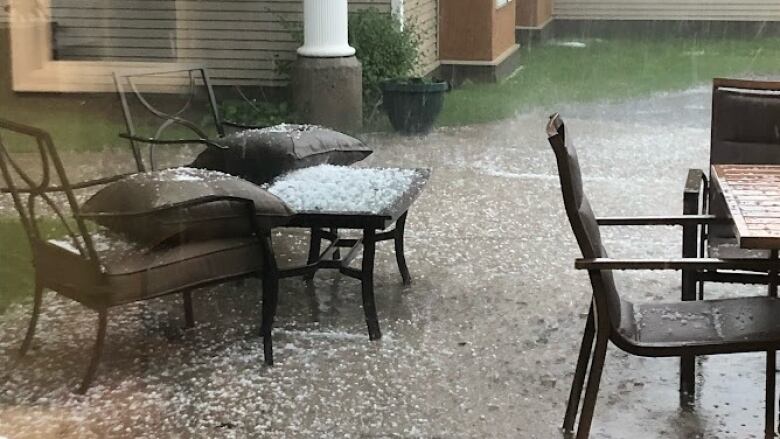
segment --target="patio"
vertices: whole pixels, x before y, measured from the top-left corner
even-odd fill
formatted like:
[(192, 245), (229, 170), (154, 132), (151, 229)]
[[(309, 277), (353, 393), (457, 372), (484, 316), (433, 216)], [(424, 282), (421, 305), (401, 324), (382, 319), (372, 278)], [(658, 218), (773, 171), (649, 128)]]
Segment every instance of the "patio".
[[(8, 371), (7, 383), (0, 388), (0, 435), (12, 438), (63, 437), (388, 437), (506, 437), (557, 438), (590, 293), (586, 274), (572, 268), (578, 253), (563, 211), (554, 160), (543, 131), (548, 112), (560, 110), (577, 142), (587, 189), (598, 215), (680, 214), (683, 180), (689, 167), (707, 167), (710, 88), (705, 87), (633, 101), (547, 108), (493, 124), (441, 129), (422, 139), (379, 135), (370, 140), (376, 151), (362, 166), (433, 167), (432, 180), (411, 211), (406, 233), (407, 256), (414, 283), (403, 288), (388, 244), (378, 246), (374, 285), (385, 338), (373, 344), (366, 341), (358, 282), (334, 273), (318, 273), (313, 291), (300, 279), (283, 279), (275, 334), (278, 365), (263, 367), (261, 337), (247, 337), (259, 318), (259, 309), (245, 305), (258, 302), (259, 283), (234, 284), (195, 294), (196, 328), (185, 331), (177, 297), (120, 307), (110, 325), (106, 354), (94, 387), (82, 398), (71, 393), (93, 333), (93, 314), (74, 303), (47, 293), (33, 352), (14, 369), (12, 355), (24, 334), (29, 311), (29, 298), (0, 315), (0, 370)], [(678, 360), (628, 357), (610, 348), (592, 438), (647, 437), (758, 437), (762, 427), (764, 356), (747, 354), (702, 359), (699, 399), (693, 412), (679, 410), (677, 390)], [(609, 252), (616, 256), (679, 256), (679, 229), (606, 229)], [(678, 299), (680, 273), (635, 273), (617, 273), (618, 284), (632, 283), (631, 291), (648, 291), (642, 300)], [(132, 165), (119, 151), (65, 154), (71, 173), (87, 177)], [(286, 230), (274, 236), (280, 262), (305, 259), (306, 235)], [(0, 213), (7, 218), (12, 212), (7, 199), (1, 200)], [(710, 283), (708, 298), (727, 289)]]

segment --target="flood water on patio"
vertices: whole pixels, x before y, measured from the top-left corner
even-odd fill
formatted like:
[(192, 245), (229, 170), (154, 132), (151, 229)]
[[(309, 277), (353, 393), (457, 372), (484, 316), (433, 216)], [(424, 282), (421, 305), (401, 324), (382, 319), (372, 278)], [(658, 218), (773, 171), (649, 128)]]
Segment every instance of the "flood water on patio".
[[(371, 136), (376, 152), (362, 164), (370, 166), (432, 167), (432, 181), (412, 208), (407, 225), (407, 257), (413, 278), (412, 286), (403, 288), (390, 245), (379, 244), (375, 278), (377, 302), (384, 339), (368, 342), (357, 280), (321, 271), (311, 286), (299, 279), (283, 280), (275, 334), (276, 366), (264, 367), (259, 329), (260, 282), (250, 280), (195, 293), (196, 328), (185, 330), (179, 296), (118, 308), (111, 313), (106, 354), (93, 388), (84, 397), (71, 393), (80, 379), (94, 335), (95, 314), (70, 301), (48, 293), (33, 350), (19, 363), (13, 355), (24, 334), (31, 301), (13, 305), (0, 318), (0, 435), (10, 438), (185, 437), (481, 438), (485, 437), (562, 438), (559, 431), (591, 290), (586, 274), (572, 268), (578, 251), (563, 210), (554, 159), (544, 134), (547, 111), (560, 111), (579, 150), (586, 190), (598, 215), (681, 214), (682, 188), (688, 167), (707, 168), (710, 88), (701, 88), (629, 102), (550, 108), (492, 124), (439, 130), (424, 138)], [(763, 356), (750, 354), (700, 359), (696, 406), (691, 410), (679, 409), (677, 390), (678, 360), (629, 357), (610, 347), (594, 422), (594, 438), (736, 438), (759, 437), (763, 430)], [(606, 244), (612, 256), (678, 257), (680, 230), (663, 227), (651, 230), (630, 228), (605, 231)], [(616, 275), (622, 293), (632, 300), (677, 300), (680, 273), (645, 272)], [(68, 154), (69, 169), (84, 176), (128, 163), (119, 152)], [(291, 229), (278, 232), (274, 241), (282, 264), (305, 258), (306, 233)], [(707, 296), (764, 293), (760, 288), (708, 285)], [(0, 213), (11, 214), (11, 206), (3, 198)]]

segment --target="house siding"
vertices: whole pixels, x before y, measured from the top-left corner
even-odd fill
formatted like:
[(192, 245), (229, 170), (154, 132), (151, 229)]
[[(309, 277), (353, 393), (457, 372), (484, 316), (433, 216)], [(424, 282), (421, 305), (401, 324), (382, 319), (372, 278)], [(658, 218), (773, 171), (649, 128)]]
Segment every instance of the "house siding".
[(406, 24), (412, 27), (419, 37), (418, 73), (425, 74), (438, 67), (439, 53), (438, 10), (438, 0), (404, 0), (404, 19)]
[[(290, 29), (301, 26), (303, 4), (302, 0), (174, 0), (52, 0), (52, 17), (57, 23), (56, 49), (59, 60), (125, 61), (173, 61), (202, 64), (208, 68), (214, 83), (220, 85), (260, 85), (273, 86), (286, 84), (287, 78), (279, 72), (278, 66), (295, 59), (298, 43)], [(371, 7), (383, 11), (390, 12), (390, 0), (349, 0), (350, 11)]]
[(5, 27), (9, 21), (9, 0), (0, 0), (0, 25), (4, 25), (2, 26)]
[(592, 20), (711, 20), (734, 21), (780, 21), (780, 1), (776, 0), (619, 0), (555, 0), (553, 10), (555, 19)]

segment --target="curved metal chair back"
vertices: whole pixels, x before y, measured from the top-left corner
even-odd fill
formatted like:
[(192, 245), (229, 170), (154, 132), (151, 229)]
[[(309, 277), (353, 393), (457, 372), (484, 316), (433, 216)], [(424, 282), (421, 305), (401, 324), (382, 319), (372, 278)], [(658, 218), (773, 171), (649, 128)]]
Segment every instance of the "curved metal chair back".
[(225, 131), (208, 75), (204, 68), (180, 69), (140, 73), (114, 72), (114, 80), (120, 98), (129, 139), (138, 170), (156, 169), (155, 144), (149, 143), (149, 157), (148, 164), (144, 163), (142, 149), (144, 143), (141, 139), (156, 140), (166, 139), (175, 141), (169, 143), (186, 143), (187, 139), (193, 142), (225, 135)]
[[(556, 156), (562, 193), (566, 212), (571, 226), (581, 251), (584, 258), (594, 258), (607, 257), (607, 253), (603, 245), (597, 221), (587, 197), (584, 193), (581, 174), (576, 150), (570, 139), (567, 139), (563, 121), (557, 113), (551, 116), (547, 128), (548, 139)], [(607, 316), (612, 327), (619, 327), (620, 323), (622, 303), (616, 288), (611, 270), (589, 271), (594, 293), (594, 302), (597, 316), (600, 321)]]
[[(15, 207), (20, 216), (21, 222), (28, 236), (35, 259), (37, 249), (47, 244), (46, 230), (52, 228), (43, 226), (40, 214), (41, 203), (54, 214), (66, 232), (72, 245), (82, 257), (93, 263), (94, 269), (99, 272), (99, 259), (85, 221), (79, 214), (79, 206), (61, 160), (48, 133), (38, 129), (6, 120), (0, 119), (0, 169), (5, 187), (3, 192), (10, 193)], [(32, 141), (41, 166), (40, 175), (35, 177), (31, 174), (30, 166), (23, 166), (11, 151), (7, 142), (11, 138), (20, 142), (13, 150), (23, 149), (21, 145), (28, 145)], [(70, 212), (63, 212), (52, 197), (55, 192), (64, 194)]]

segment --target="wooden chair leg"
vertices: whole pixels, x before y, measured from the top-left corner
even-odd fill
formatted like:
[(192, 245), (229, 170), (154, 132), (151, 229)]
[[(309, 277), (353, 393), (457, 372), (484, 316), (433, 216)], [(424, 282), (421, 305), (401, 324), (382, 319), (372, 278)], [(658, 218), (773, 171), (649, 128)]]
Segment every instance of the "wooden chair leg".
[(28, 351), (32, 343), (32, 342), (40, 313), (42, 302), (43, 288), (36, 282), (34, 294), (33, 312), (29, 324), (24, 340), (20, 349), (20, 356), (24, 356)]
[(371, 229), (365, 229), (363, 237), (363, 257), (361, 271), (361, 280), (362, 302), (370, 340), (379, 340), (381, 337), (381, 332), (379, 324), (375, 302), (373, 277), (376, 241), (375, 236), (375, 230)]
[(97, 336), (93, 353), (91, 360), (81, 384), (78, 390), (78, 394), (85, 394), (95, 376), (104, 346), (107, 326), (108, 309), (102, 309), (99, 311), (98, 322), (98, 327)]
[(192, 294), (190, 290), (182, 292), (184, 310), (185, 318), (185, 328), (191, 328), (195, 326), (194, 319), (194, 315), (192, 299)]
[(766, 386), (765, 390), (766, 394), (765, 403), (765, 438), (775, 438), (775, 401), (776, 371), (776, 351), (772, 350), (767, 352), (766, 363)]
[(588, 362), (589, 362), (593, 345), (593, 341), (595, 332), (592, 305), (591, 306), (584, 331), (574, 376), (562, 427), (565, 433), (573, 432), (575, 422), (581, 399), (583, 387), (586, 375)]
[(403, 284), (407, 286), (411, 284), (411, 279), (404, 253), (404, 240), (405, 224), (408, 212), (406, 212), (396, 221), (394, 237), (395, 251), (396, 258), (400, 273), (402, 278)]
[(582, 411), (580, 417), (576, 438), (579, 439), (587, 439), (589, 436), (602, 373), (605, 360), (608, 337), (605, 335), (597, 334), (587, 385), (585, 392)]

